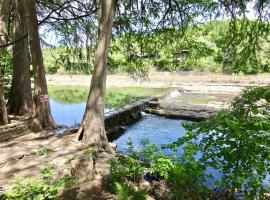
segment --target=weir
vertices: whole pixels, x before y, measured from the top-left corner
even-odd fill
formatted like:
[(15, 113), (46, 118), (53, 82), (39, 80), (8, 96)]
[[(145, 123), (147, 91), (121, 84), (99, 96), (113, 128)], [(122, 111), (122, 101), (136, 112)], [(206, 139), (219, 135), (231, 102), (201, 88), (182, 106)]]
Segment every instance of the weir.
[[(169, 92), (156, 96), (140, 100), (132, 104), (124, 106), (123, 108), (111, 111), (105, 114), (105, 125), (107, 133), (109, 140), (113, 140), (121, 135), (125, 131), (124, 127), (134, 123), (140, 119), (143, 112), (167, 118), (187, 120), (194, 121), (199, 121), (206, 120), (212, 117), (217, 113), (219, 109), (211, 107), (200, 105), (174, 105), (168, 106), (160, 105), (159, 101), (165, 98), (171, 94), (176, 92), (170, 90)], [(28, 119), (22, 118), (20, 119), (11, 119), (12, 123), (4, 126), (0, 126), (0, 141), (4, 141), (21, 136), (27, 134), (31, 132), (36, 132), (37, 130), (36, 126), (33, 119)], [(63, 126), (55, 132), (61, 135), (63, 134), (72, 133), (77, 131), (79, 123), (74, 126), (66, 128), (67, 129), (63, 130)]]

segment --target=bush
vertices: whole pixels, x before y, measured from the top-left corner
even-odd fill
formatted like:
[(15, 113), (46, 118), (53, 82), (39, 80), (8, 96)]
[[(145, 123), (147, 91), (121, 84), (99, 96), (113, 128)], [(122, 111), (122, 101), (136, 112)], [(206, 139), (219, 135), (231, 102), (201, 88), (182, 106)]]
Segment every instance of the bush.
[[(151, 144), (150, 145), (148, 140), (144, 139), (140, 142), (142, 147), (142, 151), (135, 151), (131, 141), (128, 142), (129, 156), (118, 155), (117, 159), (110, 160), (110, 173), (107, 182), (110, 189), (118, 195), (118, 199), (145, 199), (146, 191), (140, 189), (140, 184), (143, 179), (145, 172), (150, 172), (151, 179), (160, 181), (166, 184), (162, 186), (171, 193), (166, 195), (165, 193), (166, 199), (194, 199), (204, 199), (209, 193), (204, 184), (205, 170), (204, 166), (198, 163), (191, 157), (180, 158), (178, 157), (169, 157), (161, 153), (161, 149)], [(164, 194), (158, 192), (156, 193), (154, 187), (152, 192), (155, 193), (157, 199), (164, 198)]]
[(117, 155), (119, 156), (115, 159), (110, 160), (110, 173), (108, 177), (108, 185), (110, 189), (114, 192), (117, 192), (116, 183), (123, 184), (128, 183), (126, 182), (131, 182), (135, 184), (140, 182), (141, 181), (144, 174), (144, 168), (138, 161), (131, 157), (127, 157), (122, 155)]
[(11, 87), (12, 75), (12, 54), (9, 52), (5, 51), (5, 50), (0, 48), (0, 58), (1, 56), (0, 62), (1, 78), (3, 79), (4, 87), (4, 93), (6, 98), (8, 98), (9, 92)]
[(75, 183), (73, 179), (71, 177), (67, 176), (62, 177), (56, 180), (53, 179), (53, 172), (52, 172), (54, 168), (52, 165), (46, 165), (41, 173), (40, 177), (35, 178), (19, 179), (15, 180), (13, 187), (6, 193), (4, 195), (2, 199), (5, 200), (52, 200), (56, 198), (59, 191), (65, 187), (71, 186), (71, 185)]
[(270, 153), (269, 149), (270, 139), (270, 86), (250, 88), (243, 92), (243, 94), (235, 99), (232, 103), (231, 108), (221, 111), (213, 119), (200, 123), (186, 124), (187, 136), (183, 138), (181, 144), (186, 142), (186, 144), (194, 146), (203, 154), (199, 161), (205, 165), (213, 168), (222, 171), (223, 175), (221, 184), (232, 191), (243, 189), (247, 198), (264, 198), (265, 191), (264, 182), (270, 169), (270, 163), (269, 159)]
[(172, 196), (176, 198), (177, 199), (207, 199), (208, 196), (209, 198), (210, 190), (204, 185), (205, 179), (205, 169), (198, 162), (192, 161), (188, 161), (190, 162), (179, 162), (174, 165), (173, 169), (169, 175), (168, 179), (171, 184), (171, 188)]
[(135, 200), (146, 200), (146, 196), (147, 192), (144, 190), (140, 191), (142, 190), (137, 191), (134, 186), (121, 185), (123, 184), (116, 183), (117, 195), (117, 200), (128, 200), (126, 199)]

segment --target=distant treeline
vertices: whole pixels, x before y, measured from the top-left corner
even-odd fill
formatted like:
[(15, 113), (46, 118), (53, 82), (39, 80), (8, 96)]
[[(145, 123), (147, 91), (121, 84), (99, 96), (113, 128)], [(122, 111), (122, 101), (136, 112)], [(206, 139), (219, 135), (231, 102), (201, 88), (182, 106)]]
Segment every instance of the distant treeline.
[[(184, 32), (180, 30), (167, 28), (153, 31), (146, 34), (131, 33), (123, 35), (119, 37), (114, 36), (110, 49), (108, 61), (108, 69), (110, 73), (123, 72), (132, 73), (141, 76), (145, 75), (149, 69), (153, 69), (161, 71), (205, 71), (223, 73), (241, 73), (248, 74), (253, 73), (270, 72), (270, 43), (269, 38), (256, 38), (255, 34), (251, 34), (250, 30), (258, 31), (263, 30), (269, 30), (269, 24), (263, 23), (258, 23), (258, 21), (247, 21), (241, 20), (234, 24), (233, 29), (230, 21), (216, 21), (201, 25), (192, 26)], [(50, 49), (44, 49), (44, 56), (47, 73), (54, 73), (67, 71), (71, 73), (80, 73), (87, 74), (92, 73), (95, 48), (95, 44), (87, 48), (69, 47), (57, 47)]]

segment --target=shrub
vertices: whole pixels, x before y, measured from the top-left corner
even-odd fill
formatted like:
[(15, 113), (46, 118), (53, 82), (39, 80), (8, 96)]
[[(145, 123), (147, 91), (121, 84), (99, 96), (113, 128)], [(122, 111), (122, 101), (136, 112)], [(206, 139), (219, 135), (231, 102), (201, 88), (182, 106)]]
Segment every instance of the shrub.
[(110, 173), (108, 177), (108, 181), (107, 182), (110, 189), (114, 192), (116, 192), (116, 183), (123, 184), (127, 183), (128, 182), (139, 183), (142, 179), (144, 172), (144, 168), (138, 161), (131, 157), (127, 157), (122, 155), (117, 155), (119, 156), (115, 159), (110, 160)]
[(121, 184), (117, 183), (116, 182), (117, 196), (117, 200), (128, 200), (126, 199), (135, 200), (146, 200), (146, 193), (148, 193), (144, 190), (136, 190), (135, 187)]
[[(146, 191), (140, 191), (140, 183), (143, 179), (145, 172), (149, 171), (150, 176), (149, 179), (158, 180), (166, 184), (162, 185), (166, 191), (170, 191), (171, 194), (165, 194), (166, 198), (173, 199), (199, 199), (203, 199), (209, 195), (209, 191), (205, 186), (205, 170), (204, 166), (195, 161), (192, 156), (193, 150), (188, 147), (186, 148), (189, 153), (184, 157), (169, 157), (162, 154), (161, 149), (154, 145), (149, 143), (148, 139), (142, 139), (140, 142), (142, 148), (139, 152), (135, 150), (131, 140), (128, 143), (129, 156), (118, 155), (117, 159), (110, 160), (111, 169), (110, 167), (110, 173), (108, 177), (108, 185), (111, 190), (118, 195), (118, 199), (145, 199)], [(163, 198), (164, 193), (156, 191), (156, 193), (154, 187), (152, 192), (154, 192), (157, 198)]]
[(270, 169), (270, 163), (269, 159), (270, 153), (269, 147), (270, 141), (270, 86), (250, 88), (243, 92), (243, 94), (235, 99), (232, 103), (231, 108), (219, 112), (216, 117), (207, 121), (199, 123), (188, 124), (184, 125), (187, 130), (187, 136), (181, 141), (194, 146), (202, 153), (202, 157), (198, 160), (205, 165), (219, 170), (223, 173), (222, 182), (224, 186), (232, 191), (243, 189), (246, 194), (246, 198), (256, 198), (254, 197), (264, 198), (265, 188), (263, 183)]
[(71, 185), (75, 183), (75, 182), (71, 177), (67, 176), (62, 177), (56, 180), (53, 179), (53, 169), (54, 169), (53, 165), (49, 165), (45, 166), (39, 177), (35, 178), (19, 179), (15, 180), (13, 187), (6, 193), (5, 194), (2, 199), (5, 200), (27, 200), (31, 199), (36, 200), (51, 200), (56, 198), (59, 191), (65, 187), (71, 186)]

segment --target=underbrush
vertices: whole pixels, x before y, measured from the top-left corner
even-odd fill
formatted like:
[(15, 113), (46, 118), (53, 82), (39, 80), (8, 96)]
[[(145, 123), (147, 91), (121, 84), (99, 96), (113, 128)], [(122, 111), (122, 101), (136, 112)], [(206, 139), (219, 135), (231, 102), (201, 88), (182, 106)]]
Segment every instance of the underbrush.
[[(111, 168), (107, 181), (108, 186), (112, 192), (118, 196), (118, 199), (128, 199), (141, 200), (146, 199), (146, 195), (149, 194), (153, 196), (157, 199), (166, 199), (170, 200), (179, 199), (206, 199), (210, 194), (210, 190), (208, 190), (204, 183), (205, 180), (204, 175), (204, 167), (192, 159), (184, 159), (180, 160), (175, 156), (167, 156), (163, 154), (161, 149), (154, 145), (150, 145), (148, 140), (141, 140), (142, 151), (135, 151), (131, 142), (129, 140), (129, 156), (118, 154), (116, 158), (110, 161)], [(148, 181), (151, 182), (148, 186)], [(145, 178), (149, 180), (145, 181)]]
[[(269, 160), (270, 154), (269, 146), (270, 142), (270, 86), (249, 88), (233, 101), (230, 108), (220, 111), (213, 119), (198, 123), (188, 123), (184, 124), (187, 134), (176, 142), (159, 147), (149, 143), (145, 138), (141, 142), (141, 146), (135, 148), (130, 140), (128, 143), (128, 156), (123, 155), (119, 155), (114, 159), (110, 161), (111, 167), (107, 183), (112, 192), (119, 196), (121, 200), (123, 195), (127, 199), (146, 199), (146, 194), (150, 195), (158, 199), (170, 200), (195, 199), (237, 199), (239, 195), (243, 199), (251, 200), (258, 199), (268, 199), (269, 176), (270, 164)], [(220, 179), (209, 173), (209, 168), (220, 172)], [(212, 182), (214, 187), (208, 185), (209, 180)], [(177, 151), (182, 147), (183, 153)], [(136, 197), (140, 192), (140, 198)]]
[(46, 165), (38, 177), (32, 178), (20, 178), (15, 180), (12, 187), (5, 193), (3, 197), (0, 198), (2, 200), (51, 200), (56, 199), (57, 196), (60, 191), (64, 188), (74, 185), (76, 182), (74, 179), (68, 176), (63, 176), (56, 179), (55, 179), (53, 174), (54, 168), (54, 166), (49, 164), (50, 165)]

